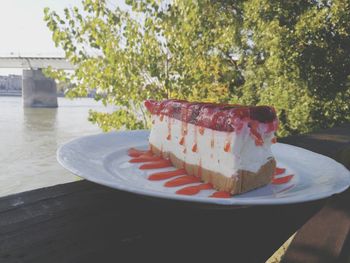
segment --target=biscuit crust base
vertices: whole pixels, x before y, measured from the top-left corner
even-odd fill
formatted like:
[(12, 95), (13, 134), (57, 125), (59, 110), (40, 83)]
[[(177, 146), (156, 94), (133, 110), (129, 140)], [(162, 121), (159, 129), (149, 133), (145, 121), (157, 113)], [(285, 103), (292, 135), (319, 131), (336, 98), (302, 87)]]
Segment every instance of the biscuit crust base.
[(155, 154), (162, 157), (169, 158), (172, 164), (177, 168), (181, 169), (185, 169), (188, 175), (193, 175), (201, 178), (205, 183), (211, 183), (216, 190), (221, 191), (226, 191), (233, 195), (243, 193), (266, 185), (270, 183), (276, 167), (276, 162), (274, 158), (272, 158), (263, 165), (260, 168), (256, 173), (250, 171), (244, 170), (239, 170), (236, 175), (231, 177), (227, 177), (219, 173), (199, 167), (198, 165), (189, 164), (183, 161), (176, 157), (173, 153), (169, 152), (163, 152), (158, 149), (151, 144), (150, 145), (151, 151)]

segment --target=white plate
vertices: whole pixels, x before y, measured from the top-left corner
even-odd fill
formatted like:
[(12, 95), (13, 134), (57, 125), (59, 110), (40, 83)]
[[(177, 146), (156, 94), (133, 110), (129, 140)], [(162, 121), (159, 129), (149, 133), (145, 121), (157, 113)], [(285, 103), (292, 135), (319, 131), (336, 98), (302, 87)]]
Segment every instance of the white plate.
[(156, 170), (138, 170), (139, 164), (132, 164), (127, 161), (131, 159), (127, 154), (127, 150), (131, 147), (142, 149), (147, 149), (149, 131), (126, 131), (124, 132), (113, 132), (83, 137), (74, 140), (64, 145), (58, 150), (57, 157), (60, 164), (73, 173), (90, 181), (121, 190), (153, 197), (211, 204), (230, 205), (269, 205), (295, 203), (309, 201), (327, 197), (346, 190), (350, 183), (350, 172), (342, 165), (330, 158), (298, 147), (279, 143), (275, 144), (272, 149), (279, 167), (287, 168), (286, 174), (295, 174), (291, 181), (282, 185), (270, 185), (230, 198), (208, 198), (214, 190), (203, 190), (195, 196), (178, 195), (174, 193), (181, 187), (168, 188), (163, 186), (164, 181), (147, 181), (147, 176)]

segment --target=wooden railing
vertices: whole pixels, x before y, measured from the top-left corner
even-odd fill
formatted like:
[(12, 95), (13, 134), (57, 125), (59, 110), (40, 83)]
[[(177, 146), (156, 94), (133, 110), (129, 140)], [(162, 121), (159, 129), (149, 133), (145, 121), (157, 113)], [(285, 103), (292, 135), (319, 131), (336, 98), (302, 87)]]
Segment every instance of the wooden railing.
[[(0, 262), (162, 262), (263, 262), (294, 233), (298, 231), (284, 258), (284, 263), (297, 262), (349, 262), (349, 255), (350, 197), (349, 190), (342, 194), (323, 200), (291, 205), (261, 206), (236, 209), (209, 209), (173, 201), (146, 198), (112, 189), (85, 181), (80, 181), (12, 195), (0, 199)], [(316, 133), (286, 138), (281, 141), (303, 147), (336, 158), (348, 165), (349, 157), (347, 153), (350, 141), (350, 125), (344, 125), (337, 128), (325, 130)]]

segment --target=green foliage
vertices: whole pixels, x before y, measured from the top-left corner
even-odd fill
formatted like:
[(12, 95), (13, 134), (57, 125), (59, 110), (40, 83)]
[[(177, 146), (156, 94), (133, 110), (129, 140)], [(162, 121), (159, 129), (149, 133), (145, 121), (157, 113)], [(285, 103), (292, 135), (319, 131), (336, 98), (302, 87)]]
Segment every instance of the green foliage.
[(350, 111), (348, 103), (350, 96), (350, 88), (347, 84), (350, 71), (350, 4), (347, 0), (313, 1), (298, 0), (294, 1), (244, 0), (221, 1), (207, 0), (175, 0), (170, 4), (149, 0), (126, 1), (132, 8), (133, 14), (108, 6), (104, 0), (84, 0), (82, 11), (77, 8), (64, 9), (64, 18), (45, 8), (45, 19), (56, 44), (64, 49), (67, 57), (77, 68), (69, 75), (62, 71), (48, 70), (50, 76), (62, 81), (75, 84), (68, 94), (73, 97), (86, 95), (91, 89), (96, 89), (96, 98), (106, 104), (118, 105), (118, 110), (112, 114), (91, 112), (90, 119), (100, 125), (104, 130), (125, 128), (132, 129), (147, 127), (148, 116), (143, 110), (142, 101), (148, 98), (158, 99), (171, 98), (250, 104), (267, 104), (276, 107), (281, 122), (279, 135), (286, 135), (334, 125), (350, 119)]

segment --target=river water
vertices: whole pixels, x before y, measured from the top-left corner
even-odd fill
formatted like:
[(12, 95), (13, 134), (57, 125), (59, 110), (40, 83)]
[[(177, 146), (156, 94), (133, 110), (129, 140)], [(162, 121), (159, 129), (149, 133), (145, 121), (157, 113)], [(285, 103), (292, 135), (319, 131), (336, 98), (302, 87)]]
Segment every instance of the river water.
[(0, 97), (0, 196), (3, 196), (24, 191), (78, 180), (78, 178), (67, 171), (58, 164), (56, 160), (56, 151), (59, 146), (72, 139), (85, 135), (100, 133), (101, 131), (96, 124), (95, 126), (87, 120), (89, 108), (102, 111), (106, 111), (105, 107), (91, 99), (87, 98), (71, 100), (63, 98), (58, 98), (59, 108), (22, 108), (22, 97)]

